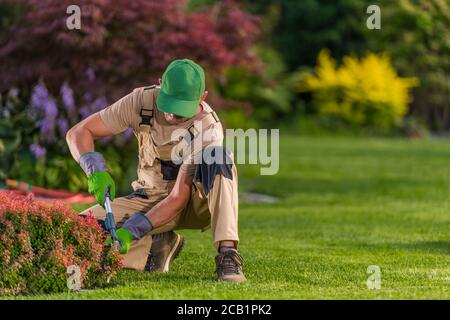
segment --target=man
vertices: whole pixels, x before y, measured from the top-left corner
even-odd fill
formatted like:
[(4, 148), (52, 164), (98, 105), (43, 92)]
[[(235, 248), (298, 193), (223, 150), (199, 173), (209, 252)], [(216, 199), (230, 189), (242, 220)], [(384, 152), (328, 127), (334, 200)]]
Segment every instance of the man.
[[(208, 93), (205, 89), (204, 69), (189, 59), (174, 60), (163, 74), (161, 86), (139, 87), (112, 105), (80, 122), (68, 131), (66, 139), (72, 155), (88, 176), (88, 191), (97, 198), (98, 204), (80, 214), (85, 215), (91, 213), (104, 225), (105, 211), (103, 207), (105, 190), (110, 187), (113, 213), (118, 226), (117, 237), (121, 241), (124, 267), (139, 270), (166, 272), (182, 248), (185, 239), (173, 231), (179, 229), (206, 229), (211, 227), (218, 253), (215, 259), (218, 281), (242, 282), (246, 280), (242, 270), (242, 258), (236, 249), (239, 241), (237, 230), (238, 217), (237, 172), (231, 157), (223, 147), (223, 128), (217, 116), (205, 100)], [(115, 199), (115, 183), (107, 170), (105, 160), (101, 154), (94, 151), (94, 139), (118, 134), (132, 127), (139, 146), (138, 179), (132, 183), (134, 192), (128, 196)], [(227, 161), (199, 162), (205, 153)], [(181, 164), (174, 160), (176, 154), (183, 160)], [(189, 133), (179, 136), (173, 134), (179, 131)], [(200, 151), (194, 147), (199, 140)], [(213, 132), (205, 136), (204, 131)]]

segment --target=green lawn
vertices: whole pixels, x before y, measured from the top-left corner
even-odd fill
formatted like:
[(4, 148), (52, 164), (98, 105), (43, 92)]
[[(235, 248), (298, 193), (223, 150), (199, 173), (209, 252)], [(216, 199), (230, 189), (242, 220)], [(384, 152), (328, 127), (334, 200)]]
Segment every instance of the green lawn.
[[(185, 248), (168, 274), (156, 274), (122, 271), (108, 288), (89, 292), (60, 294), (37, 297), (53, 299), (99, 299), (322, 299), (449, 299), (450, 293), (450, 141), (440, 140), (420, 141), (356, 138), (312, 138), (283, 136), (280, 149), (280, 173), (275, 176), (258, 176), (259, 168), (255, 166), (240, 167), (240, 189), (280, 196), (281, 200), (275, 204), (258, 204), (240, 203), (240, 250), (245, 260), (245, 271), (249, 281), (241, 285), (214, 282), (214, 250), (211, 245), (211, 233), (195, 231), (182, 231), (187, 239)], [(381, 290), (369, 290), (366, 285), (368, 265), (376, 265), (381, 268), (382, 278)]]

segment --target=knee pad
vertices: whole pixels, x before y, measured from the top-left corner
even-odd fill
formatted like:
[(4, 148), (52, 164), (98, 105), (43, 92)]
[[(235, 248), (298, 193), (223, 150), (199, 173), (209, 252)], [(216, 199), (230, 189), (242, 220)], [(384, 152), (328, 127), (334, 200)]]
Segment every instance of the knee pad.
[(233, 179), (232, 175), (232, 171), (233, 161), (231, 156), (231, 152), (222, 146), (212, 146), (204, 149), (203, 154), (202, 163), (198, 164), (196, 170), (194, 181), (201, 183), (204, 189), (206, 196), (212, 188), (216, 175), (219, 175), (231, 180)]

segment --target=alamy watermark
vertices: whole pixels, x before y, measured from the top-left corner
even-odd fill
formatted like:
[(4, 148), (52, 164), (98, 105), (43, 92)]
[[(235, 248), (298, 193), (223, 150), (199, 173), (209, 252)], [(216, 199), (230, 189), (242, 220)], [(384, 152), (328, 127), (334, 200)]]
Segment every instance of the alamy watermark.
[(371, 274), (370, 275), (366, 281), (367, 288), (370, 290), (380, 290), (381, 288), (381, 269), (379, 266), (375, 265), (371, 265), (367, 267), (367, 274)]
[(381, 10), (379, 6), (377, 5), (369, 5), (366, 11), (367, 14), (372, 14), (367, 18), (366, 25), (369, 30), (373, 30), (375, 29), (380, 30), (381, 28)]
[[(225, 136), (225, 146), (226, 150), (236, 151), (234, 155), (236, 164), (261, 164), (260, 175), (273, 175), (279, 172), (279, 129), (249, 129), (245, 131), (242, 129), (227, 129)], [(196, 164), (202, 163), (213, 164), (211, 163), (223, 164), (232, 162), (232, 156), (226, 157), (222, 152), (211, 152), (211, 148), (204, 150), (205, 142), (209, 141), (213, 143), (222, 140), (217, 136), (221, 134), (213, 129), (202, 131), (201, 122), (194, 124), (194, 130), (195, 134), (190, 133), (183, 129), (175, 130), (172, 136), (172, 142), (182, 136), (187, 143), (179, 145), (181, 148), (174, 148), (172, 155), (172, 161), (177, 164), (187, 161)], [(67, 7), (66, 13), (69, 15), (66, 20), (66, 25), (69, 30), (81, 30), (81, 8), (77, 5), (71, 5)], [(365, 13), (370, 14), (366, 21), (367, 28), (371, 30), (377, 29), (381, 29), (381, 8), (377, 5), (369, 5)], [(188, 155), (196, 155), (189, 159)]]
[(79, 266), (76, 265), (72, 265), (68, 267), (66, 271), (69, 275), (67, 279), (67, 288), (71, 291), (80, 291), (81, 289), (81, 271)]
[(81, 28), (81, 10), (79, 6), (77, 5), (71, 5), (67, 7), (66, 12), (66, 13), (70, 15), (66, 20), (66, 25), (69, 30), (80, 30)]
[[(178, 129), (173, 131), (171, 138), (172, 141), (180, 141), (171, 153), (171, 160), (176, 164), (186, 163), (195, 164), (230, 164), (234, 163), (239, 164), (258, 164), (262, 166), (260, 170), (260, 175), (273, 175), (279, 172), (279, 129), (249, 129), (244, 131), (243, 129), (227, 129), (224, 134), (221, 129), (214, 127), (203, 130), (201, 121), (195, 121), (193, 126), (189, 129)], [(225, 143), (223, 147), (222, 143), (225, 137)], [(223, 148), (226, 152), (220, 152)], [(233, 162), (233, 150), (235, 159)]]
[[(66, 12), (69, 16), (66, 20), (66, 25), (69, 30), (81, 30), (81, 8), (77, 5), (71, 5), (67, 7)], [(366, 10), (366, 13), (371, 15), (366, 19), (366, 25), (368, 29), (373, 30), (381, 30), (381, 8), (377, 5), (369, 5)]]

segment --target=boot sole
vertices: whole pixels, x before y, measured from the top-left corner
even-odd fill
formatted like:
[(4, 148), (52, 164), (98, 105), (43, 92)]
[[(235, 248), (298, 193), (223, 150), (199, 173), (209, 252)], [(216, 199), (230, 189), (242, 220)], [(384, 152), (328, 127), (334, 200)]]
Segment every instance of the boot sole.
[(183, 248), (184, 244), (184, 237), (180, 235), (177, 234), (177, 239), (175, 244), (171, 250), (164, 265), (163, 271), (161, 272), (168, 272), (171, 264), (178, 256)]

